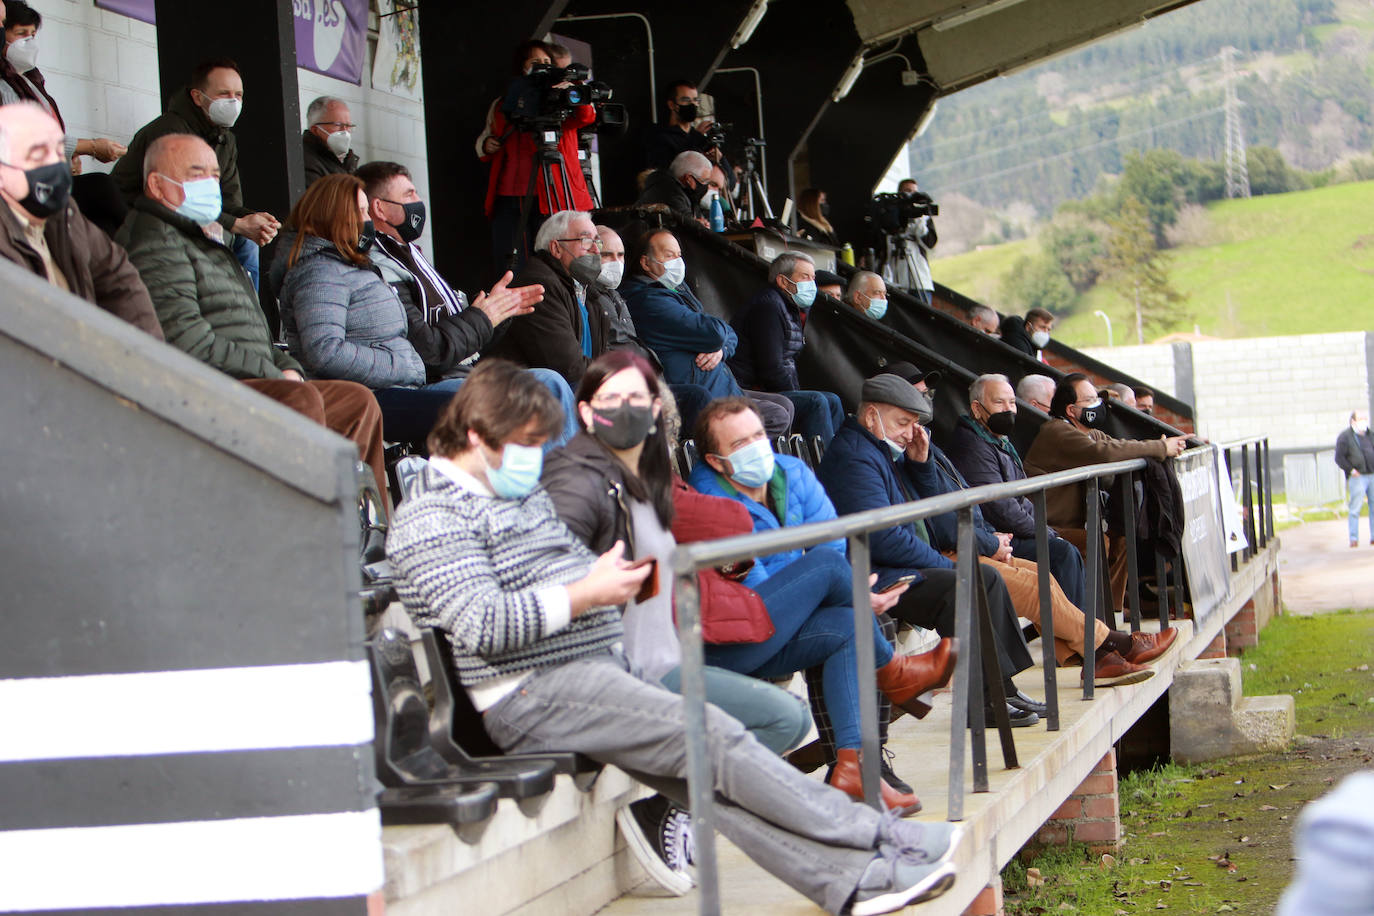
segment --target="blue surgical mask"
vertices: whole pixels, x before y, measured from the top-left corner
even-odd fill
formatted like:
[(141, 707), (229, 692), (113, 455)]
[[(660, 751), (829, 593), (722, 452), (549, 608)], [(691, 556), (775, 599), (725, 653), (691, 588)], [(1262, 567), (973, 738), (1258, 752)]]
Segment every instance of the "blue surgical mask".
[(182, 188), (185, 198), (175, 212), (201, 225), (212, 223), (222, 214), (222, 200), (220, 184), (218, 179), (211, 177), (187, 181), (183, 183), (176, 181), (165, 175), (157, 173), (165, 180)]
[(817, 295), (817, 286), (814, 280), (806, 280), (794, 283), (796, 288), (793, 294), (793, 298), (798, 307), (802, 309), (809, 309), (814, 302)]
[(486, 475), (494, 493), (503, 499), (519, 499), (529, 494), (539, 482), (542, 469), (543, 449), (538, 446), (524, 446), (508, 442), (502, 449), (502, 464), (494, 469), (487, 463), (484, 452), (479, 448), (478, 453), (486, 469)]
[(887, 311), (888, 303), (886, 299), (870, 299), (865, 314), (872, 319), (877, 320), (882, 318)]
[(771, 479), (775, 464), (774, 456), (767, 439), (765, 438), (747, 444), (725, 457), (732, 469), (731, 480), (745, 487), (760, 487)]

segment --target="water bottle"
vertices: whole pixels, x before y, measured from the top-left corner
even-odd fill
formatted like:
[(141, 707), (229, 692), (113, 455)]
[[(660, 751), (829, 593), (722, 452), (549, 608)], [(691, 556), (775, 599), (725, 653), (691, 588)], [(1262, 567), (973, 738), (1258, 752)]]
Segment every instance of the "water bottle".
[(839, 257), (841, 261), (850, 266), (854, 266), (854, 251), (852, 245), (847, 241), (841, 249), (839, 253)]
[(726, 230), (723, 208), (719, 198), (718, 194), (713, 194), (710, 206), (710, 228), (712, 232), (722, 233)]

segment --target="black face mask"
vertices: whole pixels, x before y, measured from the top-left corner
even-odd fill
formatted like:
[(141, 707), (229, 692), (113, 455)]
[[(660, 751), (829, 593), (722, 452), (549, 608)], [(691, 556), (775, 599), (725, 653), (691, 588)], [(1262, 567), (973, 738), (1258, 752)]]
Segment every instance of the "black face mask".
[(364, 221), (361, 234), (357, 243), (357, 249), (359, 253), (366, 253), (373, 245), (375, 238), (375, 225), (371, 219)]
[(585, 285), (590, 285), (599, 279), (601, 271), (601, 259), (598, 253), (593, 252), (575, 258), (570, 264), (568, 269), (571, 276), (578, 281)]
[(1016, 411), (1003, 411), (995, 413), (991, 413), (987, 419), (986, 424), (991, 432), (999, 436), (1009, 436), (1014, 429), (1016, 417)]
[(677, 108), (677, 117), (680, 123), (688, 123), (696, 120), (698, 116), (699, 110), (697, 104), (679, 104)]
[(1101, 402), (1095, 407), (1079, 407), (1078, 422), (1091, 429), (1099, 429), (1104, 425), (1107, 411), (1105, 402)]
[(819, 212), (822, 218), (828, 220), (831, 213), (830, 205), (826, 202), (819, 205)]
[(690, 189), (689, 193), (694, 195), (695, 202), (700, 203), (704, 198), (706, 194), (710, 189), (709, 183), (697, 181), (697, 185), (694, 189)]
[(625, 450), (643, 443), (655, 425), (651, 407), (622, 403), (619, 407), (608, 409), (593, 408), (591, 433), (609, 447), (618, 450)]
[(403, 203), (382, 199), (385, 202), (401, 207), (404, 212), (403, 220), (398, 224), (391, 224), (397, 231), (402, 240), (408, 243), (413, 242), (422, 234), (426, 219), (426, 209), (423, 201), (418, 201)]
[(29, 190), (27, 195), (17, 203), (36, 218), (44, 219), (64, 210), (70, 195), (73, 179), (69, 164), (64, 161), (53, 163), (24, 170)]

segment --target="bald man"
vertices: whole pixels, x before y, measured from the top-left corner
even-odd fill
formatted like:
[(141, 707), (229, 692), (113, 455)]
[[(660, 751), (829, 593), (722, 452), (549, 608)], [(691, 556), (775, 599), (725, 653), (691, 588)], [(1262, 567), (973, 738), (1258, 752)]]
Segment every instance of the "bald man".
[(387, 493), (383, 451), (381, 411), (367, 387), (347, 381), (305, 381), (301, 365), (275, 346), (249, 279), (228, 245), (229, 235), (221, 224), (220, 169), (215, 152), (201, 137), (188, 134), (166, 134), (150, 142), (143, 162), (143, 190), (116, 236), (152, 292), (157, 317), (169, 343), (353, 441), (375, 474), (380, 493)]
[(34, 102), (23, 102), (0, 107), (0, 200), (0, 255), (64, 290), (74, 294), (140, 328), (160, 340), (163, 336), (148, 291), (123, 250), (86, 218), (70, 200), (72, 173), (65, 155), (64, 132), (56, 120)]
[(881, 319), (886, 313), (888, 306), (886, 286), (882, 277), (876, 273), (868, 271), (859, 271), (854, 274), (849, 283), (844, 299), (846, 303), (858, 311), (875, 320)]

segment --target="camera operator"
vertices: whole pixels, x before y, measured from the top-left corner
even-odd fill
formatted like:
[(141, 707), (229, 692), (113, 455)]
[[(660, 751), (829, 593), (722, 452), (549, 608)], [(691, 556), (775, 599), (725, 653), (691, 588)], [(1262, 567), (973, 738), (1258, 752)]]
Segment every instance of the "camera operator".
[(708, 135), (713, 125), (711, 120), (699, 119), (699, 94), (695, 82), (679, 80), (669, 85), (665, 103), (670, 117), (667, 122), (649, 125), (644, 134), (644, 164), (646, 168), (665, 169), (682, 152), (690, 150), (703, 153), (715, 164), (721, 164), (724, 158), (719, 142), (714, 142)]
[[(938, 242), (932, 215), (921, 215), (907, 221), (898, 237), (906, 242), (903, 257), (888, 257), (884, 276), (889, 282), (907, 289), (927, 306), (932, 303), (934, 286), (928, 260), (928, 253)], [(909, 200), (919, 200), (930, 201), (928, 195), (921, 194), (916, 180), (909, 178), (899, 182), (897, 193), (899, 197)]]
[[(595, 107), (589, 103), (561, 107), (548, 105), (551, 95), (574, 87), (561, 70), (551, 70), (552, 55), (546, 43), (531, 40), (518, 45), (514, 57), (515, 76), (506, 94), (490, 115), (490, 133), (480, 138), (482, 160), (491, 164), (485, 211), (491, 223), (493, 251), (497, 272), (521, 267), (533, 245), (535, 232), (549, 214), (564, 210), (589, 211), (593, 205), (578, 163), (578, 129), (591, 125), (596, 119)], [(554, 197), (552, 202), (539, 173), (540, 135), (557, 130), (557, 151), (563, 160), (548, 165)], [(532, 188), (536, 197), (530, 203), (522, 226), (521, 210)], [(511, 250), (518, 250), (517, 264), (511, 265)]]

